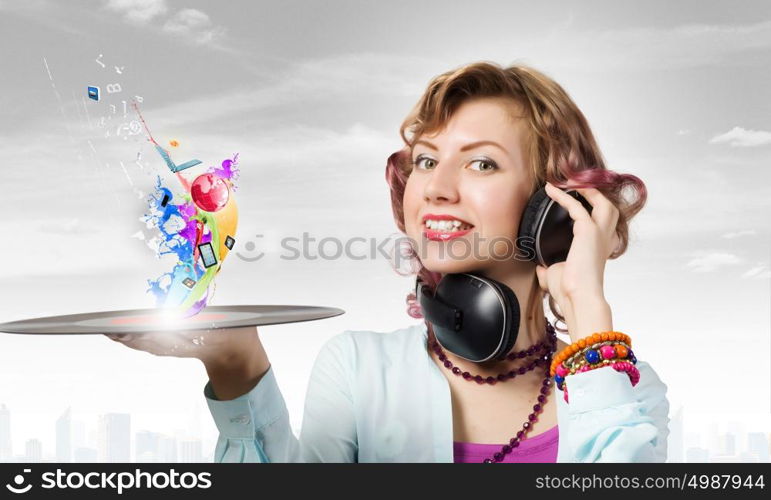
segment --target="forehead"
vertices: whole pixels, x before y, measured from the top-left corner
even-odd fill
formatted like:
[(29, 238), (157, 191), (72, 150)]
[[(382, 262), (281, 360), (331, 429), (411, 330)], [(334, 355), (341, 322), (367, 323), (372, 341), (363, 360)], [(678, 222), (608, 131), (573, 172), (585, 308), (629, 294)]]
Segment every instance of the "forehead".
[(506, 98), (486, 98), (469, 99), (460, 104), (447, 121), (439, 130), (424, 133), (421, 138), (426, 138), (435, 143), (446, 143), (446, 147), (451, 147), (455, 142), (464, 143), (476, 140), (491, 140), (514, 149), (519, 145), (522, 129), (525, 122), (521, 118), (521, 105), (512, 99)]

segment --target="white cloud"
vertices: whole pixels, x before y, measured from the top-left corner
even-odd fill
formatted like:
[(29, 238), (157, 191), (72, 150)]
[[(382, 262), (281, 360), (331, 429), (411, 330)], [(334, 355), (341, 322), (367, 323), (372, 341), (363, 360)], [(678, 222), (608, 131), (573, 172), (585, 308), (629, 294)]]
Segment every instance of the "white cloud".
[(209, 43), (222, 31), (221, 28), (213, 28), (210, 17), (205, 13), (199, 10), (190, 8), (181, 10), (167, 20), (163, 26), (163, 31), (172, 34), (185, 37), (197, 43)]
[(754, 230), (742, 230), (734, 232), (729, 232), (722, 235), (723, 238), (728, 239), (732, 239), (744, 236), (753, 236), (758, 233)]
[(760, 264), (745, 272), (742, 276), (743, 278), (754, 279), (771, 279), (771, 270), (768, 269), (765, 264)]
[[(622, 70), (635, 71), (661, 70), (675, 68), (688, 68), (733, 63), (740, 60), (740, 56), (758, 50), (771, 48), (771, 20), (757, 23), (741, 25), (723, 24), (687, 24), (671, 27), (647, 27), (601, 30), (558, 30), (551, 36), (516, 41), (516, 51), (521, 55), (526, 55), (525, 62), (533, 63), (544, 69), (571, 68), (584, 70), (591, 69), (606, 71)], [(505, 61), (512, 58), (511, 44), (504, 44), (499, 47), (484, 47), (486, 58)]]
[(715, 271), (722, 267), (736, 265), (742, 262), (742, 259), (733, 254), (722, 252), (700, 252), (685, 265), (692, 271), (702, 273)]
[(708, 143), (713, 144), (728, 143), (733, 147), (750, 147), (759, 146), (767, 144), (771, 144), (771, 132), (763, 131), (747, 130), (741, 127), (736, 126), (728, 132), (714, 136)]
[(126, 20), (141, 24), (147, 23), (154, 18), (164, 14), (169, 10), (165, 0), (108, 0), (106, 7), (109, 9), (123, 14)]

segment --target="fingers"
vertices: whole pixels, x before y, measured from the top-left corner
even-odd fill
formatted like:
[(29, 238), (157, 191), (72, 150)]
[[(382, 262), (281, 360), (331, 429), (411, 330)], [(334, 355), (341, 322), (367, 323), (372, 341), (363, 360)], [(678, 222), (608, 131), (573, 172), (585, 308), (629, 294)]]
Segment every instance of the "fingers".
[(563, 207), (574, 221), (585, 220), (592, 220), (589, 213), (580, 202), (561, 189), (547, 182), (545, 188), (547, 195)]
[(592, 211), (591, 216), (597, 223), (600, 227), (604, 227), (614, 229), (618, 220), (619, 215), (619, 211), (607, 197), (599, 190), (595, 188), (579, 188), (575, 190), (584, 197), (592, 206)]

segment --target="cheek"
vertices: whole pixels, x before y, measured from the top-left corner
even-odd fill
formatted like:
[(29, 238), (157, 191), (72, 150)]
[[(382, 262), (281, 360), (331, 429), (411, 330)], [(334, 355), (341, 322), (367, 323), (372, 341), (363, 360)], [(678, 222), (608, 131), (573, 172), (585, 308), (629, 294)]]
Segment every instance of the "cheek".
[(419, 194), (420, 192), (416, 182), (410, 182), (413, 177), (409, 177), (406, 185), (403, 200), (403, 209), (405, 221), (405, 229), (409, 231), (414, 228), (415, 222), (420, 205), (421, 198)]
[(516, 236), (525, 200), (516, 194), (513, 188), (502, 186), (486, 186), (486, 189), (479, 189), (470, 194), (474, 200), (475, 212), (479, 215), (480, 228), (486, 237), (493, 238), (499, 237), (512, 238)]

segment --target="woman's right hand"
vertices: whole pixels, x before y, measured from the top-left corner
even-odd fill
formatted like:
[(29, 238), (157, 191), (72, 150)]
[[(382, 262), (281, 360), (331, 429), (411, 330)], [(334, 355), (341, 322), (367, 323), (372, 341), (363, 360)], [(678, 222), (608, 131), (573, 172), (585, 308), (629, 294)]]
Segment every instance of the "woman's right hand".
[(223, 400), (232, 399), (250, 391), (271, 367), (266, 353), (259, 338), (257, 328), (252, 326), (223, 329), (149, 332), (150, 333), (104, 334), (109, 338), (131, 348), (160, 356), (187, 357), (201, 359), (206, 369), (213, 389), (218, 399)]

